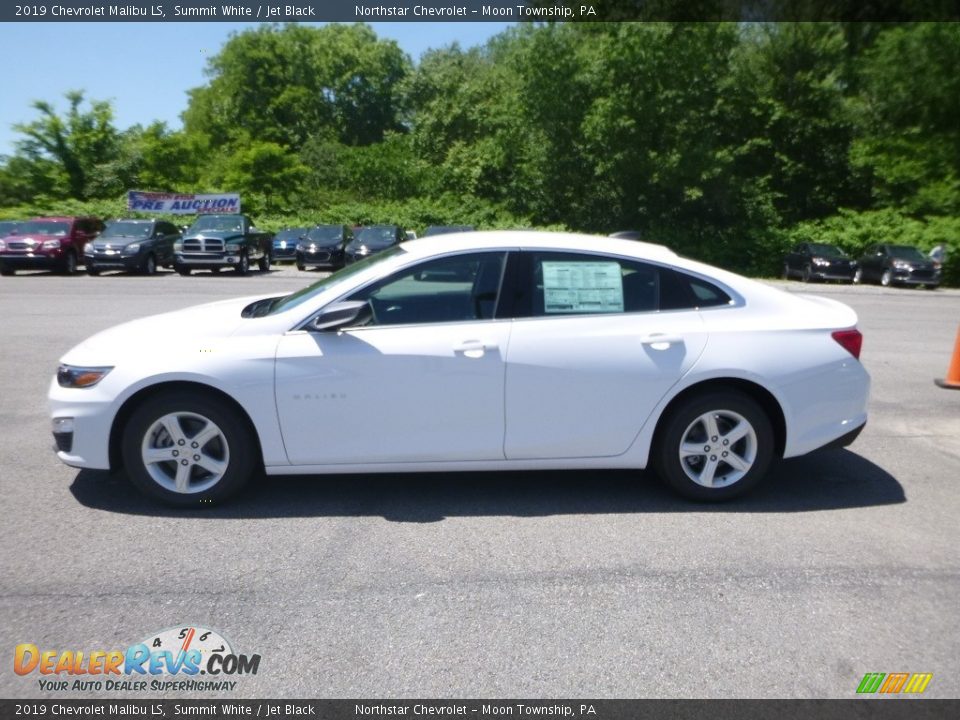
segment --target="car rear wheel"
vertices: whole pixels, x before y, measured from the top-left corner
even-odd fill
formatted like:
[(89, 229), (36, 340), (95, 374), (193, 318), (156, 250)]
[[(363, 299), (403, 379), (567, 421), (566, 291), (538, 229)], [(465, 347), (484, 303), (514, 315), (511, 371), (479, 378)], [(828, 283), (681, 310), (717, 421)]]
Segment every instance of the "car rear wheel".
[(256, 460), (252, 433), (234, 410), (215, 398), (178, 391), (152, 397), (134, 411), (124, 430), (122, 445), (124, 464), (131, 482), (145, 494), (168, 504), (180, 506), (204, 506), (223, 501), (237, 493), (252, 476)]
[(151, 253), (147, 255), (141, 268), (141, 272), (146, 275), (155, 275), (157, 268), (155, 256)]
[(892, 281), (892, 273), (889, 269), (883, 270), (880, 280), (881, 286), (887, 287), (891, 285)]
[(670, 412), (657, 432), (657, 444), (653, 449), (652, 460), (659, 476), (676, 491), (687, 498), (699, 501), (723, 501), (739, 496), (756, 486), (767, 473), (774, 455), (774, 436), (770, 420), (762, 408), (751, 398), (739, 392), (713, 392), (688, 398)]
[(259, 259), (258, 263), (258, 267), (261, 272), (268, 272), (271, 267), (271, 257), (269, 252), (265, 252), (263, 256)]

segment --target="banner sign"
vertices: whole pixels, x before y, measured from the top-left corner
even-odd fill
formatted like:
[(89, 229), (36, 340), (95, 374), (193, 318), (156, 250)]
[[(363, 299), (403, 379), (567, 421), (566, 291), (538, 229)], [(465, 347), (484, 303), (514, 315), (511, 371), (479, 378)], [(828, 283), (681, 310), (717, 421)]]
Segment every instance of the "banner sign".
[(188, 214), (223, 213), (239, 213), (241, 206), (239, 193), (206, 194), (128, 191), (128, 210), (151, 213)]

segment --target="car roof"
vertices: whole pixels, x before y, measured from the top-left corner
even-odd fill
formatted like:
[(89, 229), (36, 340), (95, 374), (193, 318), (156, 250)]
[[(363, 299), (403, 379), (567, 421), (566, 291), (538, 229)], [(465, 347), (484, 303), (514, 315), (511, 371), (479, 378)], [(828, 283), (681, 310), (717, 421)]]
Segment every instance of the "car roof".
[(405, 242), (403, 246), (411, 253), (426, 255), (453, 250), (462, 250), (504, 248), (545, 249), (596, 252), (674, 262), (679, 258), (674, 251), (664, 245), (600, 236), (558, 232), (508, 230), (510, 231), (476, 231), (430, 236)]

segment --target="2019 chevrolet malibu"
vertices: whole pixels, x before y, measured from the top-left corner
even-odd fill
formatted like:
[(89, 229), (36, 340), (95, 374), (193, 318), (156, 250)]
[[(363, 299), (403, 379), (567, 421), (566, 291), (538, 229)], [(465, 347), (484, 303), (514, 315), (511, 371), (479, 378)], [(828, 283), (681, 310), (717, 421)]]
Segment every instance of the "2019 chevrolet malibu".
[[(696, 500), (724, 500), (745, 492), (762, 480), (775, 458), (797, 456), (828, 445), (849, 445), (865, 425), (869, 378), (858, 359), (862, 339), (853, 310), (834, 300), (793, 294), (678, 256), (665, 247), (617, 239), (531, 232), (478, 232), (406, 242), (359, 262), (293, 294), (223, 301), (135, 321), (104, 331), (66, 353), (48, 395), (59, 459), (74, 467), (103, 469), (123, 467), (135, 486), (159, 500), (184, 506), (219, 502), (237, 492), (259, 467), (269, 475), (373, 472), (652, 467), (673, 489)], [(372, 417), (385, 429), (372, 444), (366, 431)]]

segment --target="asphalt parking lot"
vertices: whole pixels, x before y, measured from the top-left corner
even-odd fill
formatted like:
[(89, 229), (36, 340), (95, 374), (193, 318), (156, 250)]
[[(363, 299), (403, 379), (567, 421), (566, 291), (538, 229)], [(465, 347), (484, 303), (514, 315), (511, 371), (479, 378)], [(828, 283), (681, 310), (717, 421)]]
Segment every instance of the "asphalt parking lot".
[[(285, 268), (266, 275), (65, 277), (29, 273), (0, 281), (0, 492), (3, 502), (0, 608), (0, 697), (55, 697), (12, 670), (13, 647), (26, 642), (57, 650), (120, 650), (163, 628), (192, 624), (219, 629), (239, 652), (262, 655), (258, 674), (239, 678), (235, 697), (852, 697), (865, 672), (932, 672), (927, 697), (960, 696), (960, 393), (935, 387), (947, 367), (960, 320), (960, 292), (776, 283), (789, 289), (833, 296), (856, 309), (865, 338), (862, 359), (873, 378), (870, 423), (854, 445), (781, 463), (763, 488), (742, 500), (714, 508), (687, 504), (646, 476), (620, 472), (564, 472), (263, 478), (233, 504), (206, 512), (163, 509), (142, 498), (119, 476), (64, 467), (53, 453), (44, 395), (60, 354), (87, 336), (122, 321), (224, 297), (294, 290), (316, 275)], [(103, 691), (74, 697), (122, 697)]]

